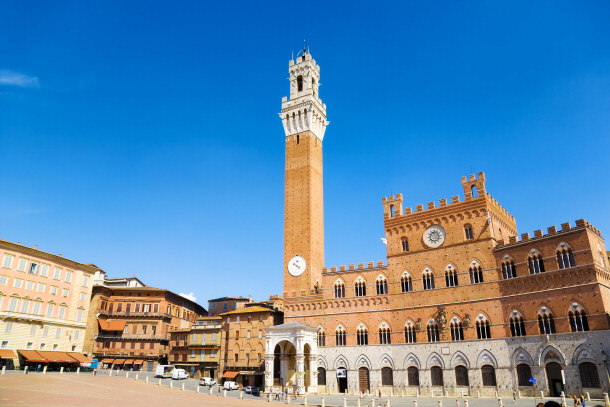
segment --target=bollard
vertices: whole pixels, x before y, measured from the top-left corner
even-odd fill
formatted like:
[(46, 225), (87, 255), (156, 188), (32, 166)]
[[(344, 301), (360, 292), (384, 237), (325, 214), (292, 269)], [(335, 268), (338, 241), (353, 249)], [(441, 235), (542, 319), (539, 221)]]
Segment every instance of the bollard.
[(161, 386), (162, 382), (162, 381), (160, 378), (158, 381), (158, 385)]
[(542, 398), (544, 398), (544, 394), (543, 391), (540, 391), (540, 398), (544, 399)]
[(77, 373), (77, 375), (80, 374), (80, 367), (77, 367), (76, 375)]
[(448, 392), (446, 389), (445, 393), (445, 397), (448, 398), (449, 397)]
[(610, 407), (610, 400), (608, 394), (609, 393), (603, 393), (604, 399), (605, 407)]
[(307, 396), (305, 393), (304, 398), (304, 406), (307, 406)]
[(243, 399), (244, 393), (243, 391), (240, 391), (240, 395), (239, 398), (242, 399)]
[(401, 388), (401, 397), (404, 397), (404, 388)]
[[(360, 400), (360, 398), (358, 398), (357, 401), (357, 407), (361, 407)], [(320, 406), (323, 407), (325, 406)]]
[(480, 391), (477, 390), (477, 398), (480, 398)]
[(173, 388), (173, 381), (170, 380), (169, 387), (169, 388)]
[(227, 394), (227, 390), (224, 390), (223, 393), (223, 397), (225, 397), (226, 399)]
[(375, 407), (375, 402), (374, 397), (371, 401), (371, 407)]
[(419, 397), (420, 395), (419, 388), (417, 388), (416, 391), (416, 397)]
[(521, 399), (519, 398), (521, 398), (521, 393), (519, 389), (517, 392), (517, 398)]
[[(325, 407), (325, 401), (323, 397), (321, 399), (321, 407)], [(357, 406), (359, 407), (359, 405)]]
[(437, 404), (438, 402), (438, 407), (442, 407), (442, 400), (438, 400), (438, 401)]
[(185, 383), (182, 383), (181, 390), (183, 390), (184, 392), (185, 388)]
[(347, 407), (347, 400), (344, 396), (343, 401), (343, 407)]
[(209, 388), (209, 393), (211, 396), (213, 392), (212, 387), (211, 385)]
[(64, 370), (64, 369), (63, 365), (61, 368), (60, 366), (60, 374), (63, 374)]
[(270, 389), (268, 400), (268, 402), (271, 402), (272, 400), (272, 392)]
[(28, 373), (28, 367), (27, 365), (24, 369), (24, 375), (27, 375)]
[(6, 370), (6, 366), (2, 366), (2, 375), (4, 375)]
[(469, 403), (468, 400), (464, 400), (464, 407), (469, 407)]
[(499, 398), (498, 392), (496, 389), (495, 393), (495, 397), (498, 398)]
[(502, 399), (498, 398), (498, 407), (503, 407), (503, 403)]
[(139, 378), (139, 374), (137, 373), (136, 373), (135, 378), (136, 382)]
[(290, 396), (291, 395), (287, 394), (287, 404), (290, 404)]
[(108, 375), (111, 376), (112, 374), (112, 370), (111, 368), (108, 372)]
[(561, 406), (563, 407), (567, 407), (566, 399), (565, 394), (562, 390), (561, 395)]
[(394, 395), (393, 386), (390, 390), (390, 397), (393, 397)]
[(413, 405), (414, 403), (414, 407), (418, 407), (418, 401), (416, 400), (414, 400)]
[(126, 375), (126, 376), (124, 377), (129, 378), (129, 373), (127, 370)]
[(200, 386), (198, 385), (196, 389), (196, 392), (199, 393), (200, 393)]
[(465, 391), (461, 390), (461, 398), (464, 398), (464, 392)]
[[(387, 406), (385, 407), (390, 407), (390, 399), (388, 399), (387, 402)], [(344, 407), (346, 407), (345, 405)]]
[(589, 392), (586, 392), (586, 395), (587, 401), (591, 401), (590, 395)]

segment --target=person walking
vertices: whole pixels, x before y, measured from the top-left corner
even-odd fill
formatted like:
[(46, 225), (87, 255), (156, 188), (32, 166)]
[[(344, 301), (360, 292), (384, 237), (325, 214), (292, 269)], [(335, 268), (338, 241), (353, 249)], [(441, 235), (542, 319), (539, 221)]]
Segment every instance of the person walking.
[(576, 407), (578, 407), (580, 403), (579, 400), (576, 395), (572, 395), (573, 402), (573, 406)]
[(585, 399), (583, 395), (584, 394), (580, 394), (580, 401), (582, 405), (582, 407), (585, 407)]

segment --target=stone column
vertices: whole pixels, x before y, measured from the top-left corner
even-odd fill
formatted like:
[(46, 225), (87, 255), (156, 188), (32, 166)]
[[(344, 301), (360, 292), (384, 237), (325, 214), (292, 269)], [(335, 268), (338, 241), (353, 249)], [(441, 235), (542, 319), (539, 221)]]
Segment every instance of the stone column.
[(296, 355), (296, 382), (297, 390), (299, 394), (303, 394), (306, 392), (305, 385), (305, 375), (304, 362), (305, 356), (301, 353)]
[(265, 392), (271, 392), (273, 387), (273, 373), (274, 359), (274, 355), (272, 354), (266, 354), (265, 357)]
[(285, 386), (289, 385), (289, 356), (282, 355), (281, 357), (280, 355), (280, 385)]
[(317, 378), (318, 374), (317, 367), (317, 362), (318, 358), (317, 355), (310, 355), (309, 359), (310, 363), (309, 362), (310, 374), (310, 381), (309, 385), (308, 392), (313, 393), (317, 393), (318, 389), (317, 388), (318, 379)]

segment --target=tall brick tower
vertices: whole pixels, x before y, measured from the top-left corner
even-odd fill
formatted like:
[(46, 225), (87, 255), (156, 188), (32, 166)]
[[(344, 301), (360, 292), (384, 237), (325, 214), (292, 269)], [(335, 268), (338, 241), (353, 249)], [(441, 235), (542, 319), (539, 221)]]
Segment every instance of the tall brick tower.
[(320, 280), (324, 261), (323, 185), (323, 166), (322, 143), (326, 126), (326, 107), (318, 96), (320, 68), (305, 48), (295, 59), (289, 61), (290, 98), (283, 97), (280, 116), (283, 123), (286, 139), (285, 195), (284, 254), (284, 295), (288, 297), (309, 294)]

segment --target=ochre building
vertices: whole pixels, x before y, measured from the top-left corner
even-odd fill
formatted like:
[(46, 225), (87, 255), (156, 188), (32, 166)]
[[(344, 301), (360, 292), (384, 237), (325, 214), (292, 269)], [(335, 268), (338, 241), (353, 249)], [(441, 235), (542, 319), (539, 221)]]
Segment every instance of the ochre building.
[(218, 381), (220, 376), (219, 371), (221, 354), (220, 350), (222, 334), (222, 318), (219, 316), (209, 316), (200, 318), (190, 328), (170, 330), (170, 350), (169, 363), (179, 368), (184, 368), (193, 378), (208, 377)]
[(282, 100), (281, 116), (286, 138), (284, 265), (284, 324), (267, 329), (265, 356), (265, 384), (267, 392), (280, 386), (301, 392), (376, 392), (400, 394), (511, 395), (515, 390), (527, 395), (587, 392), (599, 396), (608, 389), (610, 278), (606, 248), (600, 231), (583, 219), (519, 235), (514, 217), (489, 194), (484, 173), (462, 177), (450, 197), (408, 207), (402, 194), (382, 198), (383, 222), (387, 244), (387, 260), (355, 263), (336, 267), (324, 267), (322, 147), (326, 124), (326, 108), (318, 94), (320, 68), (306, 50), (289, 63), (290, 97)]

